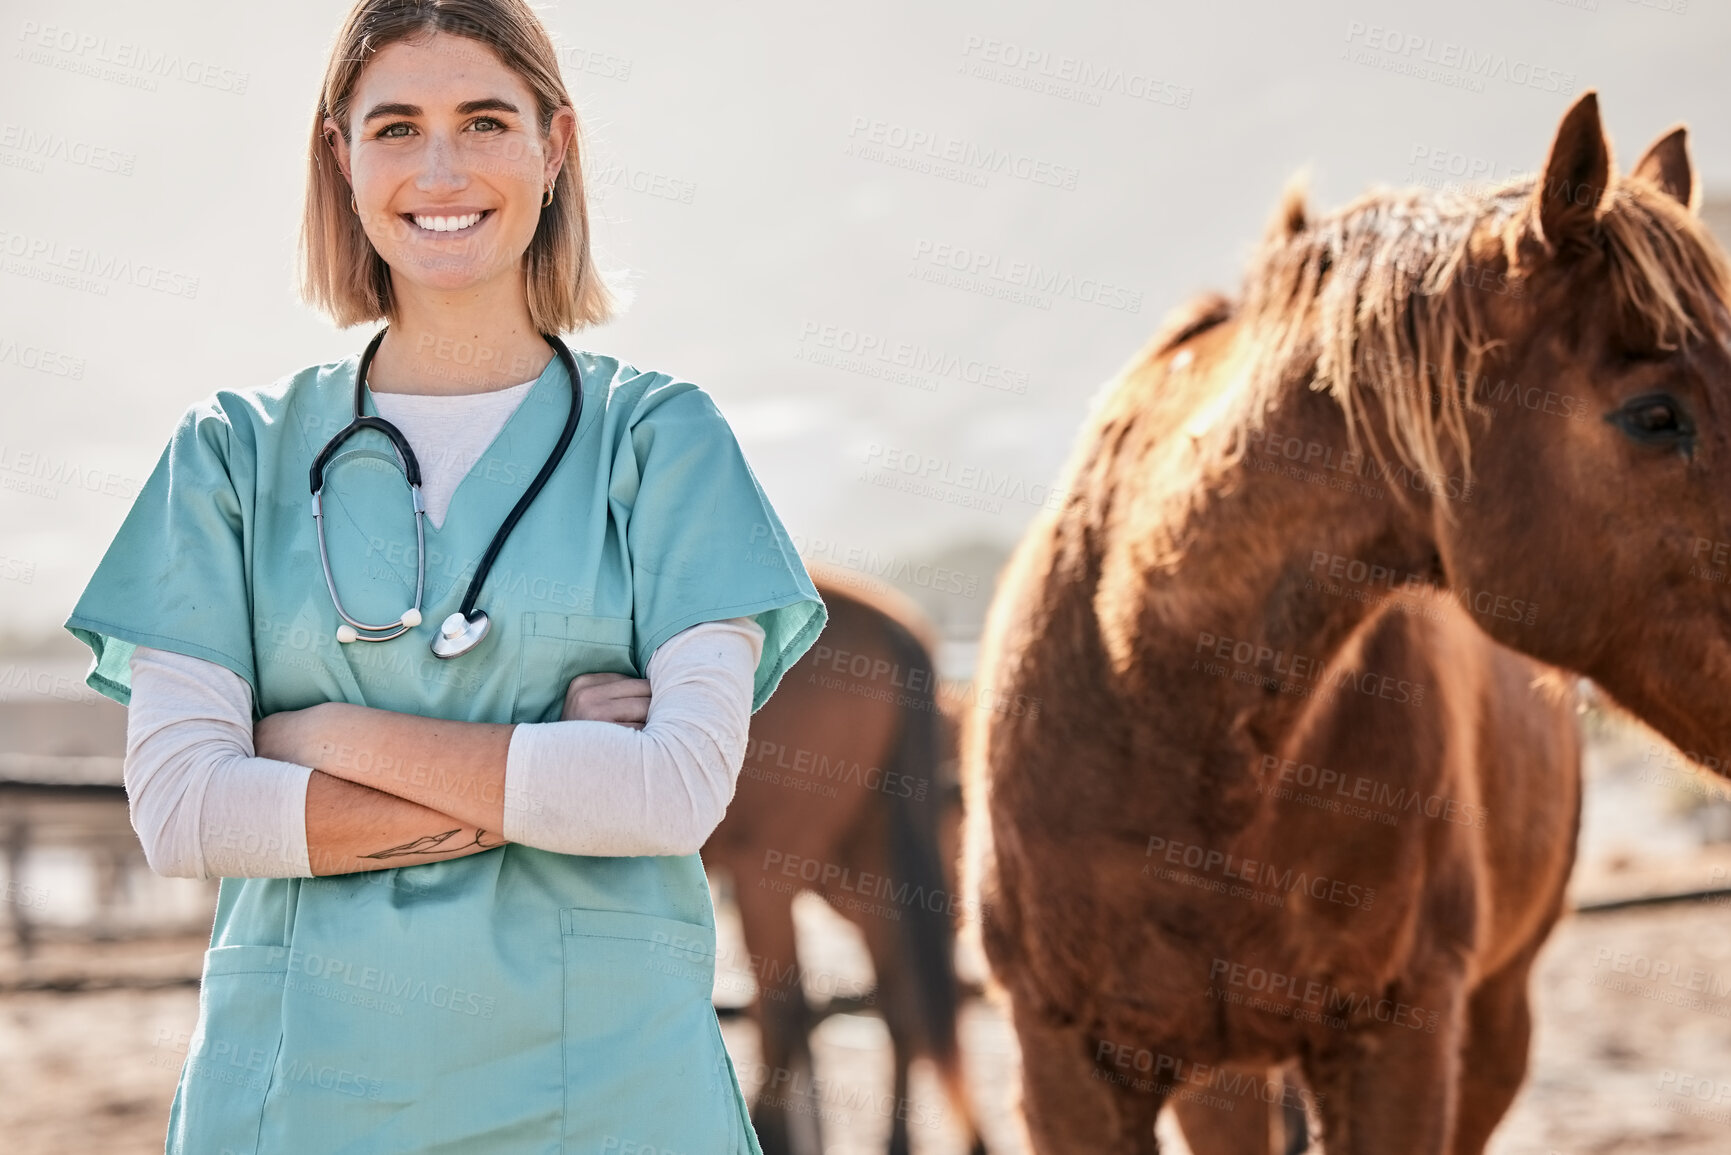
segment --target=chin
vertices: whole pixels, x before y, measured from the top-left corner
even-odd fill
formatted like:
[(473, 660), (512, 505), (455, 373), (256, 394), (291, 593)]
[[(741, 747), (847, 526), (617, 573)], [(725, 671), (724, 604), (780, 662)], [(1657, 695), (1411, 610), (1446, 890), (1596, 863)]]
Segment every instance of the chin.
[(442, 263), (415, 259), (421, 255), (409, 255), (399, 259), (387, 261), (399, 281), (406, 280), (418, 289), (441, 292), (458, 292), (482, 286), (497, 276), (500, 270), (479, 267), (469, 263)]

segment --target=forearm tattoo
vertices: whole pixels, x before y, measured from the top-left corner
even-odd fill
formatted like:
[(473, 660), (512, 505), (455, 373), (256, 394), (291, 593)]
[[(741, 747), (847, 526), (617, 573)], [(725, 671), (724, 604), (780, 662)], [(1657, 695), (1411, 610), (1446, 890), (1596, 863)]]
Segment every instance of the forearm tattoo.
[(477, 828), (474, 836), (469, 842), (447, 845), (448, 840), (461, 833), (462, 828), (456, 828), (442, 833), (423, 836), (402, 844), (358, 857), (370, 859), (386, 859), (405, 856), (447, 853), (478, 846), (487, 849), (502, 845), (507, 841), (501, 837), (489, 840), (487, 831)]

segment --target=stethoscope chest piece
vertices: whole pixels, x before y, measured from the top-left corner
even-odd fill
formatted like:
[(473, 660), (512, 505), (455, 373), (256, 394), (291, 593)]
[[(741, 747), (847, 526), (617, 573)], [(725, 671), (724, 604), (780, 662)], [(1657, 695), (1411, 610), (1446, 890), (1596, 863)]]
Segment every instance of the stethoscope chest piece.
[(467, 619), (462, 612), (454, 612), (445, 619), (431, 644), (432, 651), (438, 657), (444, 659), (454, 658), (469, 651), (485, 637), (490, 627), (490, 619), (484, 611), (477, 609)]

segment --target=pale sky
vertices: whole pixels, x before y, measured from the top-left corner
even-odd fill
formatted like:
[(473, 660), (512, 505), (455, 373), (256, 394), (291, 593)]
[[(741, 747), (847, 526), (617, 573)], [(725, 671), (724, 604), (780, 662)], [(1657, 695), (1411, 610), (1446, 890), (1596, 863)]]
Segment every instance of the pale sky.
[[(788, 527), (808, 553), (864, 568), (920, 559), (959, 542), (1013, 543), (1059, 470), (1094, 392), (1193, 290), (1236, 287), (1239, 267), (1290, 173), (1308, 164), (1318, 205), (1342, 202), (1368, 185), (1532, 170), (1573, 93), (1595, 86), (1624, 164), (1672, 122), (1688, 121), (1708, 192), (1731, 192), (1731, 5), (1679, 0), (1118, 3), (884, 2), (846, 6), (775, 2), (537, 6), (556, 38), (584, 126), (602, 264), (636, 300), (621, 319), (570, 341), (700, 383), (716, 397)], [(216, 389), (253, 386), (361, 350), (372, 328), (339, 331), (299, 302), (292, 281), (305, 145), (327, 50), (347, 5), (3, 0), (0, 16), (0, 631), (16, 639), (58, 630), (185, 407)], [(993, 510), (968, 480), (923, 495), (880, 484), (911, 464), (948, 478), (1007, 477), (1013, 496)], [(1062, 288), (1029, 302), (996, 296), (1024, 266), (1038, 266)], [(985, 272), (972, 288), (942, 282), (957, 263)]]

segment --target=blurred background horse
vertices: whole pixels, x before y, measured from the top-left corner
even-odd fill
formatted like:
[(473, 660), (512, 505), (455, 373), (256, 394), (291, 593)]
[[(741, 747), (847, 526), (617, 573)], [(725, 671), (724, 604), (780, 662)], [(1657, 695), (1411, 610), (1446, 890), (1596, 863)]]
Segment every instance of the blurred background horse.
[(817, 1085), (808, 1036), (822, 1016), (807, 1005), (796, 947), (793, 898), (810, 889), (860, 929), (872, 963), (876, 986), (868, 1002), (880, 1013), (892, 1042), (894, 1071), (889, 1155), (909, 1155), (909, 1062), (919, 1054), (932, 1058), (944, 1094), (974, 1152), (984, 1154), (963, 1084), (956, 1025), (960, 996), (954, 965), (955, 934), (953, 860), (959, 793), (954, 787), (953, 728), (941, 706), (934, 630), (911, 600), (851, 572), (809, 561), (805, 562), (830, 613), (825, 630), (752, 720), (745, 763), (726, 817), (701, 850), (706, 867), (726, 872), (739, 914), (757, 992), (754, 1008), (765, 1076), (752, 1111), (764, 1155), (822, 1155), (822, 1093)]

